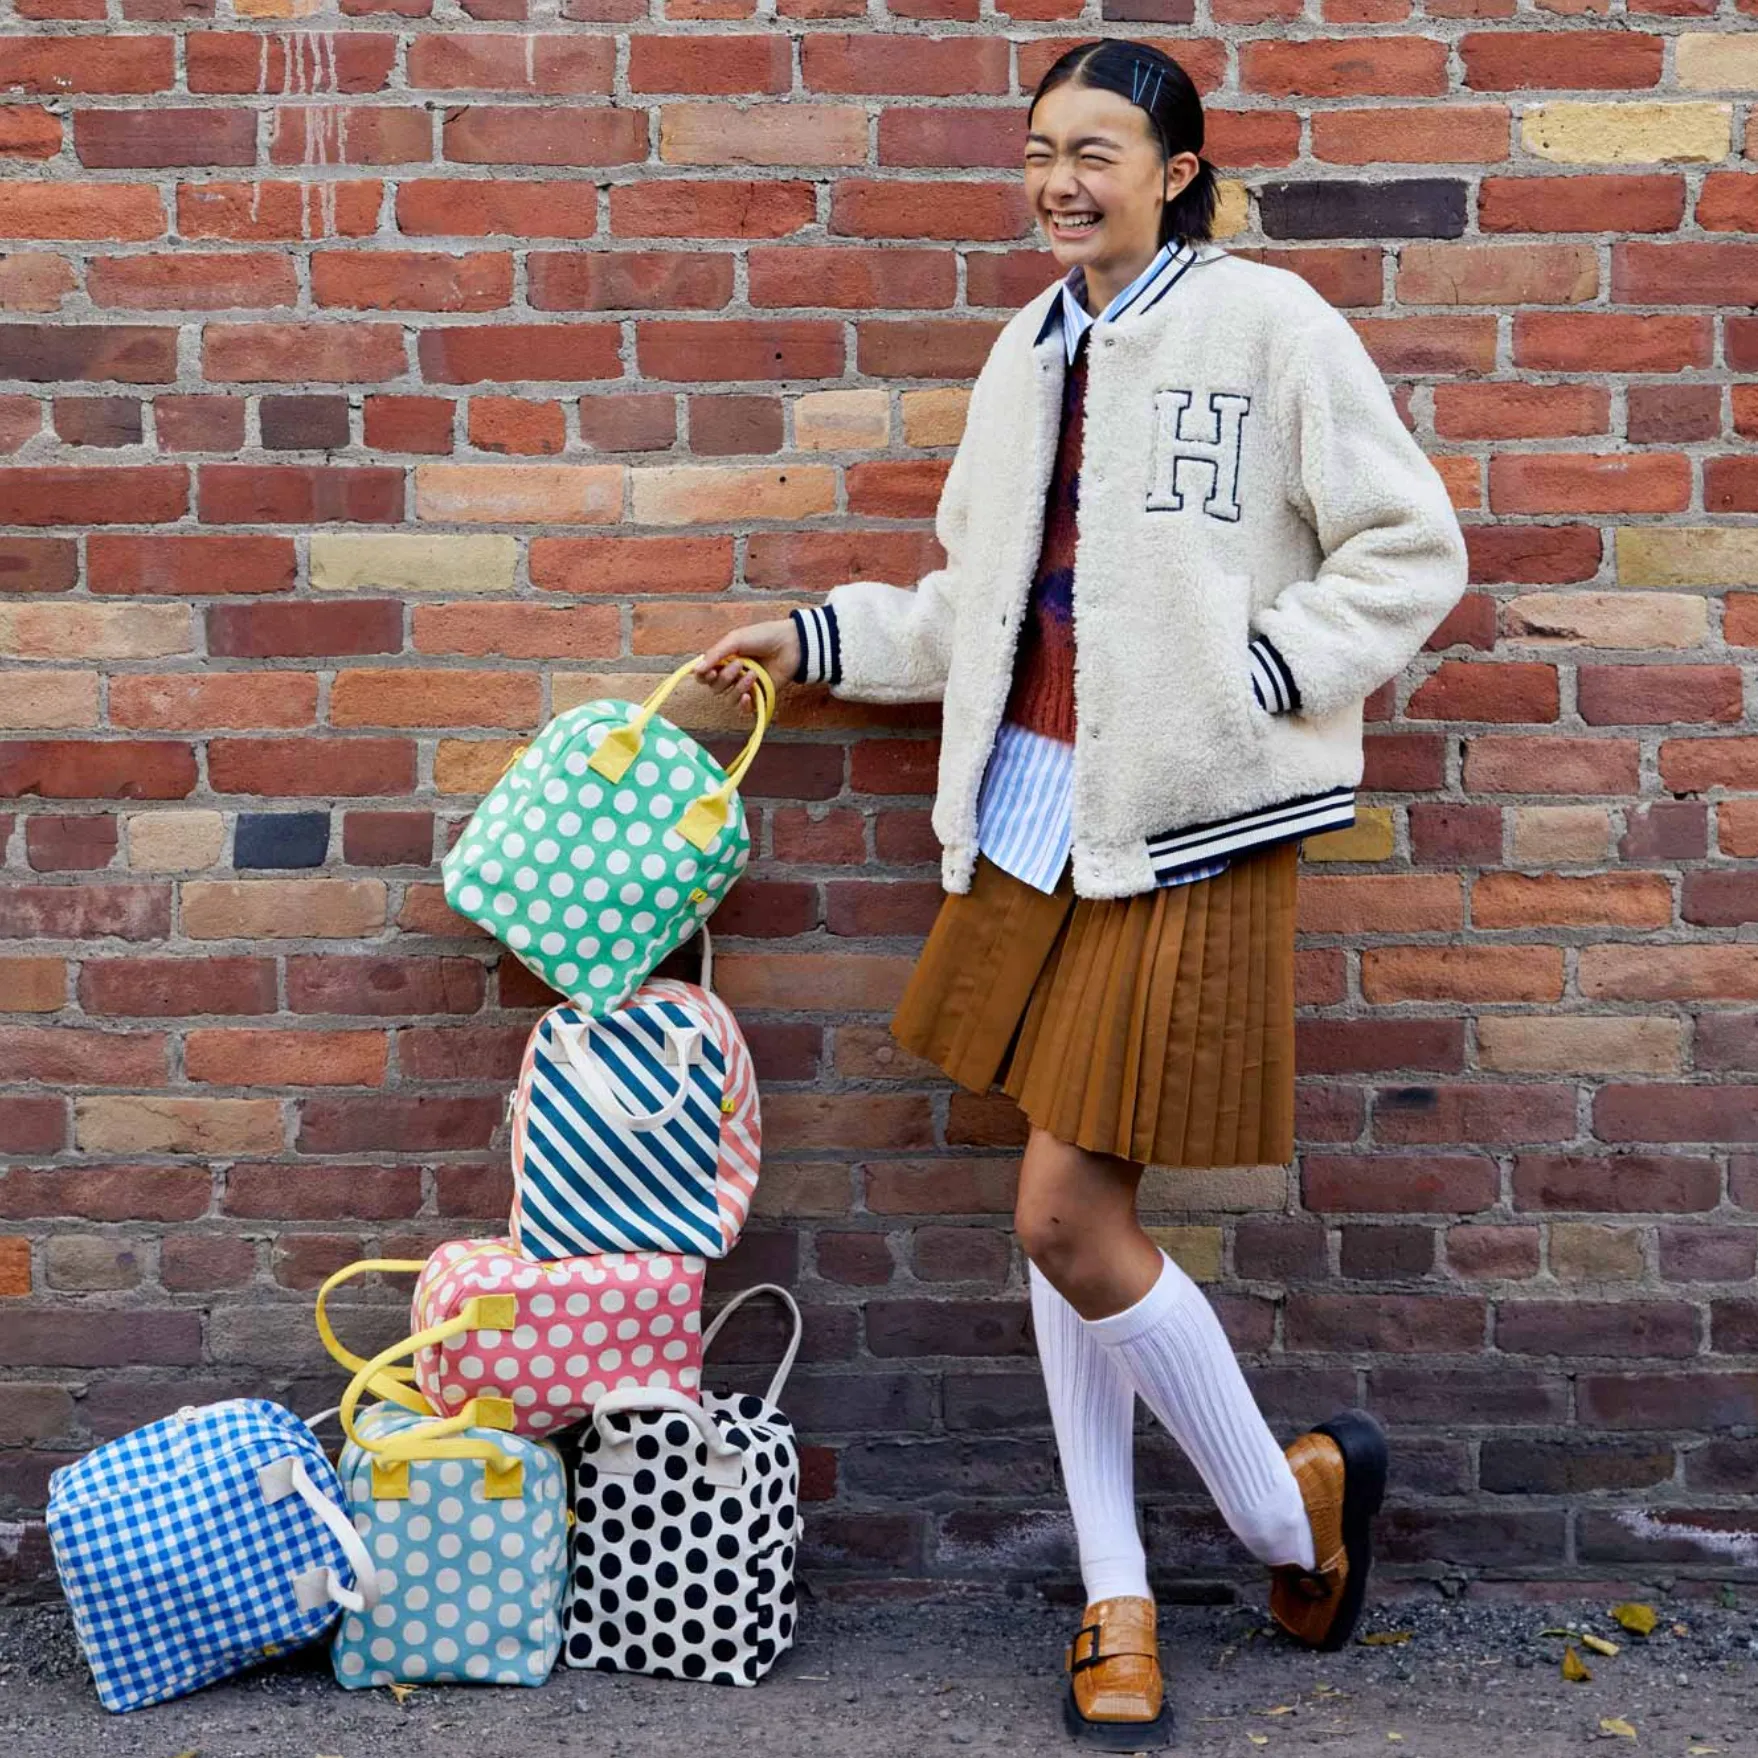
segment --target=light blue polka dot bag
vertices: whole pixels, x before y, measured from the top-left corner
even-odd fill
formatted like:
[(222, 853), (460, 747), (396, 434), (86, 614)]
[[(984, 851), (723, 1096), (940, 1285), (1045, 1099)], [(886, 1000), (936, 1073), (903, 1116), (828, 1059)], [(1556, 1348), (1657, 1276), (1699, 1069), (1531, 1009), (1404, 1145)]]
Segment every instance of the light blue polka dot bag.
[[(561, 1603), (566, 1581), (566, 1481), (561, 1459), (550, 1444), (483, 1426), (460, 1426), (459, 1420), (426, 1418), (387, 1402), (370, 1407), (356, 1421), (347, 1402), (343, 1415), (350, 1437), (337, 1471), (354, 1525), (376, 1565), (378, 1600), (373, 1608), (344, 1615), (331, 1650), (334, 1675), (348, 1689), (392, 1684), (475, 1683), (541, 1686), (555, 1665), (561, 1642)], [(480, 1398), (465, 1414), (493, 1418)]]
[(740, 755), (726, 768), (657, 710), (693, 666), (693, 660), (672, 673), (640, 706), (611, 698), (589, 702), (556, 717), (498, 779), (441, 865), (449, 907), (489, 931), (550, 986), (594, 1017), (614, 1010), (712, 913), (749, 861), (750, 839), (739, 789), (774, 715), (774, 686), (760, 666), (745, 662), (756, 684), (756, 725)]

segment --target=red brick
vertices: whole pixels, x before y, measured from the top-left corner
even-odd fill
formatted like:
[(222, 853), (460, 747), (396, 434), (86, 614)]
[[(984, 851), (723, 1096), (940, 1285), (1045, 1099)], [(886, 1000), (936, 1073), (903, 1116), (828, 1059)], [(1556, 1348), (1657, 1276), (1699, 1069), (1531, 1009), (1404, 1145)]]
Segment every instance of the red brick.
[(1633, 928), (1669, 926), (1672, 918), (1672, 890), (1665, 875), (1642, 873), (1611, 873), (1586, 876), (1543, 874), (1486, 873), (1477, 879), (1472, 894), (1472, 925), (1488, 929), (1559, 925), (1569, 926), (1607, 924)]
[(1610, 358), (1618, 361), (1621, 371), (1629, 373), (1672, 372), (1709, 364), (1714, 342), (1713, 319), (1696, 315), (1601, 313), (1554, 313), (1530, 311), (1515, 314), (1513, 328), (1514, 365), (1521, 368), (1545, 371), (1594, 371)]
[[(629, 85), (633, 92), (722, 93), (782, 93), (788, 89), (791, 73), (789, 46), (785, 36), (723, 35), (706, 36), (642, 34), (630, 38)], [(819, 85), (808, 75), (807, 86)]]
[(410, 452), (444, 455), (452, 451), (455, 402), (449, 398), (412, 396), (374, 395), (364, 399), (364, 442), (377, 452)]
[(62, 592), (74, 586), (78, 573), (77, 547), (71, 539), (8, 536), (0, 538), (0, 594), (28, 594)]
[(1480, 229), (1487, 233), (1522, 232), (1669, 232), (1684, 219), (1685, 181), (1677, 174), (1596, 174), (1573, 169), (1568, 174), (1483, 178), (1479, 191), (1478, 216)]
[(547, 238), (591, 238), (597, 230), (597, 187), (589, 181), (486, 179), (409, 179), (399, 181), (396, 198), (397, 228), (406, 236), (492, 236)]
[(1539, 1228), (1483, 1224), (1464, 1224), (1446, 1229), (1447, 1263), (1455, 1277), (1472, 1280), (1526, 1279), (1539, 1273)]
[(826, 306), (863, 311), (874, 309), (943, 308), (952, 302), (957, 273), (954, 252), (900, 247), (819, 246), (754, 247), (749, 254), (750, 301), (755, 307)]
[(59, 817), (37, 814), (26, 820), (26, 849), (28, 866), (38, 872), (100, 869), (108, 866), (114, 857), (118, 843), (117, 819), (107, 815)]
[(90, 1014), (178, 1018), (188, 1015), (255, 1014), (276, 1012), (276, 966), (270, 958), (205, 956), (153, 958), (87, 958), (81, 968), (77, 987), (82, 1008)]
[(1610, 1142), (1758, 1142), (1758, 1106), (1753, 1105), (1749, 1090), (1736, 1086), (1711, 1087), (1657, 1083), (1604, 1085), (1593, 1097), (1593, 1131), (1599, 1139)]
[(706, 252), (620, 250), (613, 252), (530, 252), (527, 262), (531, 306), (539, 310), (621, 310), (719, 308), (731, 298), (734, 266), (729, 255)]
[[(169, 107), (152, 110), (110, 109), (80, 110), (73, 115), (76, 158), (88, 168), (133, 168), (183, 166), (249, 165), (255, 161), (256, 118), (248, 109)], [(121, 38), (116, 41), (140, 43), (140, 38)]]
[(606, 34), (545, 35), (454, 31), (417, 34), (410, 39), (407, 76), (410, 89), (449, 90), (499, 90), (557, 95), (606, 95), (610, 91), (616, 56), (615, 39)]
[[(0, 1094), (0, 1151), (19, 1154), (56, 1153), (66, 1146), (67, 1139), (66, 1101), (59, 1097), (42, 1097)], [(0, 1205), (5, 1202), (13, 1179), (24, 1174), (0, 1172)]]
[(1299, 929), (1309, 933), (1354, 933), (1362, 930), (1401, 933), (1459, 928), (1464, 918), (1461, 882), (1452, 875), (1365, 874), (1330, 876), (1305, 873), (1299, 880)]
[(1329, 1351), (1353, 1353), (1363, 1350), (1388, 1353), (1475, 1353), (1482, 1347), (1486, 1303), (1480, 1299), (1451, 1295), (1336, 1294), (1295, 1291), (1288, 1296), (1284, 1321), (1286, 1349), (1296, 1352)]
[(857, 237), (991, 241), (1005, 241), (1023, 236), (1031, 220), (1022, 190), (1012, 182), (873, 180), (850, 177), (839, 180), (832, 195), (831, 231)]
[(605, 323), (553, 324), (534, 325), (452, 326), (421, 331), (418, 344), (422, 375), (429, 384), (604, 379), (622, 376), (618, 327)]
[(611, 230), (617, 237), (678, 238), (756, 238), (785, 236), (813, 223), (815, 204), (811, 184), (799, 181), (730, 179), (710, 181), (667, 179), (615, 186), (611, 190)]
[(510, 254), (370, 251), (313, 251), (311, 262), (313, 300), (318, 305), (372, 310), (485, 311), (508, 305), (512, 290), (512, 260)]
[(1677, 722), (1738, 721), (1743, 713), (1742, 680), (1737, 667), (1704, 665), (1682, 666), (1659, 665), (1583, 666), (1578, 669), (1577, 692), (1580, 714), (1589, 724), (1669, 724)]
[(1302, 1163), (1302, 1200), (1308, 1208), (1321, 1212), (1358, 1213), (1416, 1213), (1462, 1214), (1494, 1206), (1498, 1199), (1498, 1174), (1493, 1162), (1477, 1155), (1372, 1156), (1308, 1155)]
[(1659, 747), (1659, 773), (1665, 788), (1675, 793), (1697, 793), (1719, 786), (1735, 789), (1758, 789), (1758, 737), (1726, 737), (1718, 738), (1684, 738), (1664, 740)]
[(646, 111), (605, 108), (470, 105), (446, 113), (443, 126), (443, 157), (454, 163), (583, 166), (614, 166), (638, 163), (648, 156), (648, 124)]
[(310, 673), (211, 672), (207, 674), (132, 674), (111, 679), (110, 710), (112, 724), (118, 728), (183, 729), (198, 731), (221, 728), (297, 728), (314, 724), (317, 705), (317, 678)]
[(1408, 718), (1500, 722), (1552, 722), (1559, 718), (1557, 668), (1542, 664), (1446, 660), (1413, 692), (1405, 711)]
[(1008, 88), (1008, 45), (998, 38), (847, 35), (812, 33), (803, 42), (802, 68), (805, 84), (814, 92), (886, 95), (959, 96), (1005, 93)]
[(169, 1236), (161, 1243), (159, 1279), (170, 1292), (201, 1292), (242, 1287), (253, 1279), (256, 1262), (255, 1244), (249, 1239), (201, 1233), (186, 1233)]
[(1738, 926), (1758, 920), (1758, 872), (1749, 870), (1688, 872), (1684, 878), (1681, 917), (1686, 922), (1714, 926)]
[(192, 29), (185, 38), (190, 92), (253, 94), (327, 89), (341, 95), (355, 95), (384, 89), (396, 60), (398, 41), (393, 34), (350, 30), (335, 33), (325, 46), (314, 32), (205, 31)]
[(173, 79), (173, 39), (167, 34), (98, 35), (47, 34), (16, 36), (0, 44), (0, 86), (16, 91), (63, 96), (70, 93), (142, 93), (169, 90)]
[(377, 180), (318, 181), (291, 181), (182, 183), (177, 190), (177, 228), (189, 239), (246, 241), (259, 243), (301, 241), (319, 237), (366, 237), (376, 231), (385, 185)]
[(233, 451), (242, 447), (245, 427), (245, 400), (240, 397), (158, 395), (155, 399), (155, 422), (160, 450), (168, 452)]
[[(189, 1221), (206, 1212), (212, 1194), (213, 1175), (205, 1166), (82, 1165), (34, 1170), (16, 1166), (0, 1175), (0, 1213), (11, 1219), (69, 1216), (96, 1221)], [(34, 1148), (21, 1142), (10, 1144), (22, 1151), (52, 1151), (61, 1145), (60, 1100), (20, 1102), (52, 1105), (57, 1121), (54, 1142)], [(7, 1101), (0, 1098), (0, 1121), (4, 1118)]]
[(1581, 1356), (1686, 1357), (1697, 1354), (1695, 1309), (1687, 1303), (1635, 1300), (1596, 1302), (1573, 1297), (1559, 1300), (1497, 1302), (1495, 1317), (1495, 1345), (1502, 1353)]
[(1296, 1026), (1297, 1065), (1305, 1075), (1404, 1070), (1462, 1073), (1464, 1066), (1464, 1022), (1459, 1020), (1404, 1018), (1390, 1019), (1298, 1019)]
[(251, 1164), (234, 1167), (227, 1176), (224, 1209), (229, 1216), (252, 1219), (312, 1220), (356, 1219), (381, 1221), (413, 1217), (422, 1205), (420, 1168), (367, 1165), (347, 1166), (302, 1166)]
[(856, 529), (830, 532), (754, 533), (747, 539), (746, 582), (755, 588), (779, 590), (820, 590), (857, 577), (910, 585), (944, 560), (932, 534)]
[(1492, 793), (1542, 793), (1548, 795), (1635, 794), (1639, 791), (1638, 748), (1634, 740), (1596, 739), (1551, 735), (1542, 738), (1487, 734), (1467, 741), (1465, 776), (1467, 789)]
[(185, 1073), (191, 1082), (248, 1086), (349, 1086), (382, 1084), (387, 1064), (387, 1041), (382, 1031), (242, 1030), (207, 1029), (190, 1031), (185, 1038)]
[(1574, 29), (1563, 33), (1530, 31), (1466, 32), (1458, 42), (1467, 86), (1476, 90), (1564, 90), (1645, 89), (1660, 83), (1664, 42), (1660, 36), (1631, 31)]
[(415, 749), (411, 740), (383, 738), (327, 738), (309, 735), (284, 739), (213, 739), (209, 746), (209, 780), (214, 792), (291, 798), (308, 797), (406, 795), (415, 786)]
[(301, 955), (288, 958), (287, 991), (289, 1007), (295, 1012), (406, 1018), (439, 1013), (474, 1013), (482, 1007), (487, 982), (481, 961), (464, 957), (412, 957), (405, 955), (392, 958)]
[(393, 600), (352, 600), (338, 604), (268, 603), (212, 606), (207, 613), (208, 652), (216, 658), (310, 657), (397, 652), (403, 643), (403, 608)]
[(433, 858), (433, 814), (422, 811), (349, 811), (344, 815), (343, 856), (348, 864), (373, 866), (428, 865)]
[(1576, 1090), (1567, 1083), (1526, 1084), (1484, 1083), (1381, 1088), (1375, 1096), (1374, 1132), (1376, 1140), (1387, 1144), (1466, 1143), (1477, 1145), (1567, 1140), (1575, 1134)]
[(186, 797), (197, 785), (195, 758), (188, 744), (165, 741), (19, 741), (0, 742), (0, 797), (36, 794), (45, 798), (169, 799)]
[[(1621, 304), (1700, 304), (1741, 306), (1758, 270), (1758, 243), (1660, 242), (1631, 239), (1613, 243), (1611, 299)], [(1621, 370), (1638, 370), (1620, 361)]]
[(24, 466), (0, 469), (0, 523), (24, 525), (131, 523), (165, 523), (182, 517), (188, 510), (188, 475), (182, 467), (158, 466), (94, 467)]
[(404, 519), (404, 475), (401, 469), (376, 466), (265, 465), (209, 463), (197, 466), (199, 514), (202, 520), (217, 523), (303, 523), (312, 522), (395, 523)]
[(498, 1096), (472, 1097), (386, 1095), (367, 1098), (310, 1098), (302, 1102), (297, 1146), (302, 1154), (329, 1154), (379, 1150), (412, 1152), (486, 1148), (499, 1124), (504, 1101)]
[(88, 540), (88, 584), (93, 593), (177, 596), (289, 592), (295, 583), (296, 560), (293, 540), (277, 536), (144, 535), (95, 533)]
[(166, 1078), (166, 1037), (158, 1033), (129, 1033), (58, 1026), (0, 1028), (0, 1059), (11, 1080), (55, 1085), (138, 1087), (162, 1084)]

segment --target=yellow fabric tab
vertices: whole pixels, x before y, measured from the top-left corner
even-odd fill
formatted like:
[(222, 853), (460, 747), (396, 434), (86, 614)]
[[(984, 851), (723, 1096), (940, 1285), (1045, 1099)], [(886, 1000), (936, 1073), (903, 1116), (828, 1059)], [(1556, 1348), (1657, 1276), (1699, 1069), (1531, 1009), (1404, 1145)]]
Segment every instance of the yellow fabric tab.
[(372, 1466), (372, 1491), (374, 1499), (385, 1500), (409, 1500), (409, 1467), (406, 1461), (385, 1461), (375, 1459)]
[(512, 1400), (497, 1396), (480, 1396), (465, 1407), (469, 1417), (469, 1426), (511, 1432), (515, 1425), (515, 1409)]
[(590, 770), (613, 782), (620, 781), (641, 750), (642, 727), (630, 723), (607, 734), (587, 763)]
[(517, 1499), (523, 1494), (523, 1467), (521, 1461), (503, 1456), (500, 1462), (485, 1461), (484, 1499)]
[(517, 1306), (516, 1295), (477, 1296), (469, 1301), (460, 1315), (465, 1321), (465, 1328), (472, 1330), (511, 1330), (517, 1323)]
[(728, 813), (727, 800), (720, 793), (711, 793), (694, 800), (681, 816), (676, 825), (677, 833), (686, 841), (703, 851), (725, 827)]

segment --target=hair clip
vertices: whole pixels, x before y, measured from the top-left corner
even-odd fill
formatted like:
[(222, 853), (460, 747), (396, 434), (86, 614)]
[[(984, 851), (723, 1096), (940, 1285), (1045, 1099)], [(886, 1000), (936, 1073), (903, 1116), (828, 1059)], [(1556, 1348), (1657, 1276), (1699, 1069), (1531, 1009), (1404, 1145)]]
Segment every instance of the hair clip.
[[(1151, 110), (1157, 103), (1165, 71), (1138, 59), (1132, 62), (1132, 101), (1145, 108)], [(1152, 80), (1152, 91), (1146, 96), (1142, 95), (1147, 91), (1150, 76)]]

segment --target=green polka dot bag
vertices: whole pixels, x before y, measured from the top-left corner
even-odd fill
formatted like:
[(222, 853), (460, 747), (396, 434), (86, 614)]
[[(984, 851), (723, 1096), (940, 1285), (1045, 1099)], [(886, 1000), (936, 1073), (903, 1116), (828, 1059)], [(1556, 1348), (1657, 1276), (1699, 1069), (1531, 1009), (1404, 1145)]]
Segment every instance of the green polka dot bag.
[(739, 789), (775, 712), (774, 685), (761, 666), (746, 660), (756, 689), (756, 724), (744, 748), (728, 769), (657, 710), (696, 662), (679, 667), (641, 704), (601, 698), (556, 716), (492, 787), (441, 866), (449, 907), (494, 935), (545, 982), (591, 1016), (607, 1013), (621, 1005), (665, 957), (710, 916), (749, 861), (750, 839)]

